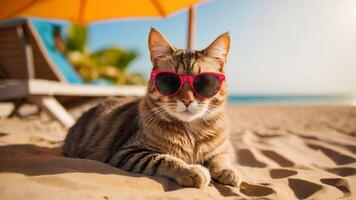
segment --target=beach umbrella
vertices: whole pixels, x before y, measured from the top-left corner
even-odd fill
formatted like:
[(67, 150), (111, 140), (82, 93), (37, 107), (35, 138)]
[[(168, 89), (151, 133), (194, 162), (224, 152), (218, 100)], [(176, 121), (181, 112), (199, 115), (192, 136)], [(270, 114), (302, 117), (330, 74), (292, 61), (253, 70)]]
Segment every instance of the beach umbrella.
[(157, 17), (165, 17), (177, 12), (185, 8), (189, 8), (188, 27), (188, 47), (193, 48), (194, 23), (195, 19), (195, 11), (193, 5), (203, 1), (204, 0), (0, 0), (0, 19), (7, 19), (17, 17), (35, 17), (49, 19), (55, 19), (68, 20), (77, 23), (86, 25), (99, 22), (126, 18)]

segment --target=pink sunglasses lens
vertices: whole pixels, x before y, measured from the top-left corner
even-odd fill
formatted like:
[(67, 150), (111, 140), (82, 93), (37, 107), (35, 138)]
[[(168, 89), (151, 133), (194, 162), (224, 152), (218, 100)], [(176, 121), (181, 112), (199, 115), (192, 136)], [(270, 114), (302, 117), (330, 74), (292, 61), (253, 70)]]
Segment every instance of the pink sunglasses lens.
[(221, 84), (220, 78), (216, 75), (212, 74), (201, 74), (194, 79), (193, 84), (195, 91), (199, 96), (204, 97), (211, 97), (213, 96), (219, 91)]
[(178, 75), (174, 75), (176, 74), (161, 72), (163, 73), (158, 73), (155, 77), (155, 83), (157, 90), (161, 93), (165, 95), (172, 95), (176, 93), (179, 89), (181, 84), (181, 81)]

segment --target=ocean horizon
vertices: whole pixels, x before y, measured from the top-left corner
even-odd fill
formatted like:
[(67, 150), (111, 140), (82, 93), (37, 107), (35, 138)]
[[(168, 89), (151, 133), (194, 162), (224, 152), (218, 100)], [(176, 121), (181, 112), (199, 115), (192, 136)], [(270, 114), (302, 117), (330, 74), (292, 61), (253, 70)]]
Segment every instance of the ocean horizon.
[(228, 103), (235, 104), (298, 104), (319, 105), (345, 105), (356, 106), (356, 95), (230, 95), (228, 98)]

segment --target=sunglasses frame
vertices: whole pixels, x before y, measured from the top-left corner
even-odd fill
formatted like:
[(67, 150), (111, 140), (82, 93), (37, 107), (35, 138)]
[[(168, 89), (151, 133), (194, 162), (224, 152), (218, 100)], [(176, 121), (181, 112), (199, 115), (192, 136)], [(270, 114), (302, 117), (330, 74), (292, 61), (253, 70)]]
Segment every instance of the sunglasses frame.
[[(208, 98), (210, 98), (216, 95), (218, 93), (216, 92), (213, 96), (209, 97), (202, 96), (197, 93), (193, 84), (194, 79), (199, 76), (206, 74), (211, 74), (217, 77), (219, 82), (219, 89), (216, 91), (219, 91), (223, 81), (227, 79), (226, 78), (225, 75), (220, 73), (214, 72), (203, 72), (196, 75), (182, 75), (175, 72), (163, 70), (153, 70), (151, 73), (151, 77), (154, 84), (155, 89), (161, 94), (165, 96), (173, 96), (180, 92), (186, 82), (188, 82), (191, 88), (195, 94), (199, 97), (203, 99)], [(156, 76), (161, 73), (168, 73), (173, 74), (179, 77), (180, 81), (180, 85), (177, 91), (174, 93), (170, 95), (162, 93), (158, 88), (156, 84)]]

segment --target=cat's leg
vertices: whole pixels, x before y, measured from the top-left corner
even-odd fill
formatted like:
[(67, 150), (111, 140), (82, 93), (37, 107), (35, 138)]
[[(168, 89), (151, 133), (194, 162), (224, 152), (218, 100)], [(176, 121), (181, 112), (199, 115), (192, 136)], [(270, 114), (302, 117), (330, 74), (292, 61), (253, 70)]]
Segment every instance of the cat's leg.
[(211, 158), (209, 164), (209, 170), (211, 175), (214, 180), (222, 184), (237, 186), (241, 178), (240, 173), (233, 167), (233, 163), (230, 152), (225, 152), (217, 155)]
[(147, 169), (148, 174), (153, 174), (168, 177), (173, 179), (177, 181), (181, 185), (187, 187), (195, 187), (200, 188), (208, 186), (210, 182), (211, 178), (208, 169), (207, 169), (201, 165), (196, 165), (188, 164), (184, 161), (180, 159), (170, 155), (162, 154), (164, 155), (159, 155), (153, 160), (152, 160), (148, 170)]
[(199, 188), (206, 187), (210, 182), (210, 175), (208, 169), (200, 165), (195, 165), (189, 164), (182, 160), (176, 157), (166, 154), (161, 154), (148, 151), (150, 150), (140, 149), (132, 149), (130, 154), (129, 150), (119, 152), (110, 160), (109, 164), (128, 171), (146, 174), (149, 175), (155, 175), (167, 177), (173, 179), (181, 185), (187, 187), (195, 187)]

